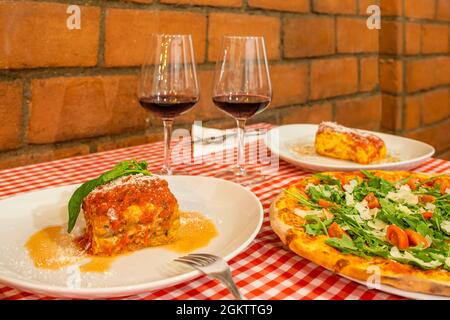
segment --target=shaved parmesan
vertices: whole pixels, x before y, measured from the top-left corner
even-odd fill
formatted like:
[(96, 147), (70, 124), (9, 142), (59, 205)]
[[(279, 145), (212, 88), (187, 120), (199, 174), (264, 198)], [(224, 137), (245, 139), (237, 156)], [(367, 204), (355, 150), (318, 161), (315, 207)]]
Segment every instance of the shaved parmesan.
[(426, 262), (413, 256), (410, 252), (406, 251), (402, 254), (398, 248), (394, 246), (395, 247), (392, 247), (390, 251), (390, 255), (394, 260), (398, 260), (401, 262), (414, 262), (419, 265), (425, 268), (436, 268), (442, 265), (442, 262), (435, 260), (429, 261), (431, 262)]
[(383, 221), (379, 219), (374, 219), (370, 221), (368, 221), (367, 225), (373, 229), (378, 230), (382, 230), (386, 228), (387, 226), (387, 224)]
[(418, 200), (418, 196), (411, 192), (410, 186), (406, 185), (402, 185), (397, 192), (389, 192), (386, 197), (387, 198), (400, 203), (403, 203), (415, 205), (419, 202)]
[(433, 240), (431, 236), (430, 235), (426, 235), (425, 238), (428, 244), (428, 247), (431, 246)]
[(379, 231), (381, 230), (370, 230), (369, 233), (370, 233), (376, 237), (381, 240), (385, 240), (386, 238), (386, 232), (385, 230)]
[(305, 186), (305, 190), (307, 190), (311, 187), (314, 187), (315, 185), (311, 183), (309, 183)]
[(428, 211), (432, 211), (432, 212), (434, 211), (436, 207), (433, 203), (429, 202), (428, 201), (425, 205), (425, 209)]
[(446, 266), (450, 268), (450, 258), (446, 258), (445, 261)]
[(347, 192), (345, 193), (345, 197), (346, 205), (349, 206), (353, 206), (355, 202), (354, 199), (353, 195)]
[(369, 209), (368, 206), (368, 204), (366, 200), (364, 200), (360, 202), (355, 204), (355, 208), (358, 212), (359, 213), (361, 218), (365, 220), (371, 220), (375, 216), (378, 211), (378, 208)]
[(399, 211), (404, 213), (407, 214), (411, 214), (413, 213), (407, 206), (400, 204), (398, 206)]
[(441, 224), (440, 225), (441, 229), (445, 231), (448, 234), (450, 234), (450, 221), (446, 220), (444, 222), (443, 220)]
[(446, 188), (445, 191), (446, 194), (450, 194), (450, 188)]
[(304, 210), (297, 208), (294, 211), (294, 212), (296, 215), (301, 217), (304, 218), (308, 215), (313, 215), (322, 216), (322, 211), (318, 210)]
[(353, 193), (354, 188), (357, 186), (358, 182), (354, 179), (349, 182), (349, 183), (344, 185), (343, 188), (346, 192), (351, 193)]
[(364, 220), (358, 215), (349, 215), (347, 216), (351, 218), (355, 221), (360, 224), (363, 224), (364, 222)]

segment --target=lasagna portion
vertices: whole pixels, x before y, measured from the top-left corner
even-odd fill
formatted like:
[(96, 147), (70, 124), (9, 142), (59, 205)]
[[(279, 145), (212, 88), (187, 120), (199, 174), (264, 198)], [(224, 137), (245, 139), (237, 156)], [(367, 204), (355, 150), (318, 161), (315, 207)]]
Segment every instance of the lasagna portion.
[(84, 198), (82, 206), (86, 223), (86, 231), (83, 241), (89, 253), (95, 255), (111, 255), (139, 249), (146, 247), (163, 245), (173, 241), (179, 226), (179, 207), (176, 199), (169, 189), (167, 181), (154, 176), (147, 176), (142, 174), (123, 176), (96, 188)]
[(375, 161), (384, 159), (386, 157), (387, 151), (384, 141), (380, 138), (374, 135), (345, 127), (332, 122), (322, 122), (319, 126), (315, 139), (315, 148), (316, 152), (322, 155), (339, 159), (348, 160), (363, 164), (368, 164)]

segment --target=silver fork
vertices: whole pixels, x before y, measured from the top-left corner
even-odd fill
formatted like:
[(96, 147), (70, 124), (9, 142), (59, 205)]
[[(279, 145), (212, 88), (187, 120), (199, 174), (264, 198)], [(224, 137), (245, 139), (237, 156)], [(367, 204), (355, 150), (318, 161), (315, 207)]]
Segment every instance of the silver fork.
[(222, 282), (231, 292), (236, 299), (242, 300), (246, 300), (244, 296), (240, 293), (232, 277), (231, 273), (230, 268), (226, 261), (220, 257), (210, 254), (189, 254), (189, 255), (177, 258), (175, 261), (188, 265), (200, 271), (206, 275), (218, 280)]

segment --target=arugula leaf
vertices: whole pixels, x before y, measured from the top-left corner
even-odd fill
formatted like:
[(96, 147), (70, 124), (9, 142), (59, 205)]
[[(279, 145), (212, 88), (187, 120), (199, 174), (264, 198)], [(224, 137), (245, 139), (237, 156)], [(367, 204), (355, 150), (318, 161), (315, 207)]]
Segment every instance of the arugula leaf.
[(391, 191), (395, 190), (395, 185), (392, 183), (380, 177), (378, 177), (371, 173), (365, 170), (361, 170), (361, 174), (362, 172), (369, 179), (367, 182), (368, 189), (369, 192), (373, 192), (378, 196), (384, 197), (389, 193), (387, 192)]
[(70, 233), (73, 229), (80, 212), (82, 203), (85, 197), (94, 189), (99, 186), (107, 183), (123, 176), (137, 174), (152, 175), (147, 169), (148, 165), (146, 161), (139, 162), (135, 160), (127, 160), (117, 164), (110, 170), (105, 172), (95, 179), (86, 182), (76, 189), (69, 201), (68, 206), (68, 213), (69, 217), (68, 224), (68, 233)]
[(307, 215), (306, 214), (305, 219), (307, 223), (304, 225), (306, 232), (310, 235), (317, 236), (315, 235), (323, 234), (328, 235), (327, 225), (331, 224), (331, 220), (322, 221), (317, 215)]
[(319, 173), (315, 173), (317, 174), (312, 175), (320, 180), (320, 181), (330, 185), (336, 185), (340, 187), (341, 187), (341, 183), (340, 180), (334, 178), (334, 177), (327, 175)]
[(298, 200), (300, 204), (310, 207), (310, 208), (321, 209), (321, 207), (308, 200), (307, 198), (302, 195), (301, 194), (292, 192), (286, 189), (283, 189), (284, 192)]
[(344, 250), (347, 249), (356, 250), (357, 248), (354, 244), (351, 238), (345, 234), (341, 237), (343, 238), (332, 237), (326, 240), (326, 243), (336, 248)]
[(349, 236), (344, 234), (342, 238), (329, 238), (324, 242), (327, 244), (337, 249), (343, 253), (346, 254), (351, 254), (363, 257), (365, 257), (366, 259), (367, 255), (361, 250), (362, 249), (357, 247)]
[(366, 170), (361, 170), (359, 171), (367, 177), (367, 178), (372, 179), (377, 179), (379, 178), (375, 175)]
[(416, 227), (416, 231), (422, 235), (423, 236), (428, 236), (426, 235), (433, 236), (433, 231), (428, 227), (427, 223), (423, 222), (419, 222)]

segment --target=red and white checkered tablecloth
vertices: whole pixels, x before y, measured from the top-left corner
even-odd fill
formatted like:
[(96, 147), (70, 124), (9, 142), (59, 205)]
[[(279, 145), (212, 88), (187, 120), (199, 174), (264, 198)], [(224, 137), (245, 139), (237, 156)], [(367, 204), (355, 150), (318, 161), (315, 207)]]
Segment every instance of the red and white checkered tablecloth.
[[(281, 160), (279, 170), (269, 175), (266, 181), (253, 187), (252, 191), (258, 196), (265, 210), (264, 223), (258, 235), (248, 248), (230, 261), (234, 279), (244, 295), (250, 299), (398, 299), (398, 297), (365, 287), (335, 274), (282, 248), (282, 243), (270, 228), (268, 210), (273, 197), (282, 189), (308, 173)], [(0, 198), (38, 189), (84, 182), (95, 177), (118, 162), (127, 159), (148, 159), (150, 170), (157, 170), (162, 166), (163, 142), (149, 144), (104, 152), (0, 171)], [(160, 290), (127, 297), (122, 299), (226, 299), (231, 298), (227, 289), (217, 281), (211, 280), (204, 275), (191, 281)], [(174, 169), (183, 169), (194, 175), (212, 176), (218, 170), (227, 166), (211, 163), (186, 166), (182, 164), (176, 165)], [(5, 286), (0, 283), (0, 299), (51, 299)], [(416, 171), (441, 173), (450, 171), (450, 162), (433, 158), (414, 170)], [(254, 129), (271, 128), (269, 124), (260, 124), (249, 127)]]

